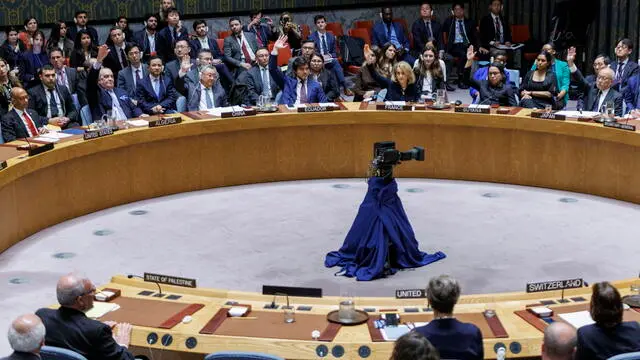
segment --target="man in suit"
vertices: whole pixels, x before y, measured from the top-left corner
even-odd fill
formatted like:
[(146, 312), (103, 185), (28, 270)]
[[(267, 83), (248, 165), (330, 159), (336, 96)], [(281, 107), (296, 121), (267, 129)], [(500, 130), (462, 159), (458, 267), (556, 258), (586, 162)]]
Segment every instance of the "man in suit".
[(577, 338), (576, 337), (576, 329), (572, 326), (563, 322), (552, 322), (544, 331), (543, 341), (541, 347), (541, 356), (542, 360), (573, 360), (575, 354)]
[(129, 66), (123, 69), (118, 73), (117, 80), (117, 87), (125, 91), (132, 100), (137, 104), (138, 98), (136, 94), (137, 84), (143, 78), (148, 75), (148, 65), (141, 62), (141, 53), (139, 45), (135, 44), (131, 44), (126, 49), (127, 58), (129, 63)]
[(423, 50), (426, 44), (430, 42), (438, 49), (442, 49), (442, 37), (441, 26), (439, 22), (433, 18), (433, 10), (431, 4), (428, 2), (423, 2), (420, 7), (420, 18), (413, 23), (411, 31), (413, 36), (414, 46), (414, 53), (417, 57)]
[(61, 50), (57, 49), (53, 49), (49, 55), (51, 64), (54, 68), (56, 73), (56, 81), (59, 86), (65, 86), (71, 94), (77, 94), (78, 99), (80, 106), (87, 105), (86, 92), (86, 76), (79, 74), (76, 69), (65, 65), (66, 60)]
[(143, 113), (136, 105), (124, 90), (119, 89), (115, 87), (115, 80), (112, 70), (103, 66), (103, 61), (108, 55), (110, 51), (109, 47), (105, 44), (98, 48), (97, 60), (90, 69), (87, 80), (87, 96), (92, 115), (92, 120), (98, 120), (110, 110), (115, 120), (124, 120), (141, 116)]
[(510, 26), (505, 17), (501, 14), (503, 6), (502, 0), (492, 0), (489, 7), (490, 13), (482, 18), (480, 24), (480, 46), (479, 50), (481, 54), (488, 55), (491, 48), (493, 46), (503, 45), (510, 46), (512, 40)]
[[(69, 349), (89, 359), (99, 360), (133, 360), (134, 356), (126, 349), (129, 345), (132, 326), (126, 323), (108, 324), (88, 318), (84, 313), (93, 307), (93, 298), (97, 290), (89, 279), (83, 279), (70, 273), (60, 278), (57, 284), (56, 292), (60, 308), (56, 309), (41, 308), (36, 313), (42, 320), (46, 329), (45, 341), (47, 345)], [(112, 333), (112, 328), (117, 329), (116, 333)]]
[(223, 61), (224, 57), (224, 53), (220, 49), (216, 40), (207, 36), (208, 30), (207, 23), (203, 20), (196, 20), (192, 25), (196, 35), (190, 42), (193, 56), (197, 56), (202, 48), (203, 49), (209, 50), (212, 57), (211, 65), (215, 66), (220, 78), (222, 85), (227, 92), (229, 91), (233, 83), (233, 76), (227, 66)]
[(257, 105), (260, 96), (267, 96), (272, 99), (275, 99), (276, 95), (281, 90), (269, 72), (269, 63), (270, 55), (268, 49), (263, 47), (258, 49), (256, 53), (256, 63), (253, 67), (238, 78), (238, 82), (242, 82), (247, 84), (247, 92), (245, 98), (245, 104), (252, 105)]
[(571, 73), (571, 83), (577, 83), (578, 87), (578, 108), (584, 109), (584, 102), (586, 97), (585, 88), (591, 88), (596, 86), (596, 77), (600, 70), (609, 67), (611, 60), (607, 55), (601, 54), (597, 55), (593, 62), (593, 67), (594, 73), (585, 77), (575, 65), (576, 51), (576, 47), (570, 47), (567, 52), (567, 64)]
[(104, 66), (112, 70), (116, 79), (120, 70), (125, 68), (129, 65), (126, 53), (127, 45), (123, 31), (119, 27), (113, 26), (110, 30), (108, 39), (106, 43), (110, 50), (107, 57), (104, 60)]
[(605, 104), (613, 102), (615, 115), (619, 117), (623, 115), (623, 96), (615, 90), (612, 86), (614, 79), (614, 73), (612, 69), (608, 68), (604, 68), (598, 72), (595, 86), (591, 86), (587, 83), (579, 72), (574, 73), (574, 75), (579, 75), (581, 79), (577, 81), (582, 85), (586, 94), (586, 98), (583, 103), (579, 99), (577, 107), (588, 111), (600, 111)]
[(146, 16), (144, 22), (143, 21), (144, 27), (142, 30), (138, 31), (133, 34), (133, 41), (138, 45), (140, 50), (142, 53), (142, 62), (148, 63), (150, 57), (157, 54), (156, 43), (157, 45), (157, 32), (158, 20), (156, 14), (151, 14)]
[(34, 314), (25, 314), (16, 318), (10, 325), (8, 333), (8, 340), (11, 347), (14, 351), (11, 355), (0, 360), (40, 360), (40, 350), (44, 343), (46, 331), (45, 327), (40, 318)]
[(97, 31), (94, 27), (87, 26), (88, 20), (88, 15), (87, 11), (83, 10), (77, 10), (74, 16), (74, 20), (75, 26), (69, 26), (67, 33), (67, 38), (71, 40), (71, 41), (75, 41), (76, 36), (78, 31), (82, 30), (86, 30), (89, 34), (94, 45), (99, 45), (99, 40)]
[[(213, 66), (213, 56), (211, 50), (205, 49), (200, 49), (197, 56), (195, 66), (191, 66), (190, 63), (185, 62), (181, 63), (181, 67), (175, 82), (176, 90), (181, 93), (187, 94), (190, 85), (196, 85), (200, 80), (200, 72), (207, 66)], [(227, 89), (223, 84), (220, 74), (216, 74), (222, 85), (227, 93)]]
[(228, 106), (227, 96), (224, 90), (218, 80), (218, 76), (216, 68), (210, 65), (207, 65), (200, 71), (198, 83), (189, 85), (188, 94), (187, 107), (188, 111), (204, 111), (219, 107), (223, 107)]
[(453, 309), (459, 298), (461, 291), (457, 280), (446, 275), (441, 275), (430, 280), (427, 289), (427, 298), (431, 307), (434, 311), (434, 319), (426, 325), (414, 330), (423, 335), (438, 349), (441, 358), (446, 359), (475, 360), (482, 360), (484, 355), (482, 334), (479, 328), (473, 324), (460, 322), (453, 315)]
[(152, 56), (149, 63), (149, 70), (148, 75), (141, 79), (137, 84), (137, 97), (139, 101), (138, 105), (143, 112), (150, 115), (176, 113), (176, 102), (178, 95), (170, 78), (163, 75), (163, 66), (162, 59), (157, 56)]
[[(456, 63), (458, 78), (458, 87), (461, 89), (468, 89), (469, 86), (465, 83), (463, 74), (466, 57), (467, 46), (476, 44), (475, 33), (475, 25), (473, 21), (465, 18), (464, 9), (464, 4), (460, 2), (455, 2), (452, 8), (453, 16), (447, 19), (443, 25), (443, 32), (447, 33), (447, 45), (446, 50), (449, 55), (451, 60), (457, 59)], [(451, 74), (449, 70), (446, 73)]]
[[(169, 62), (165, 64), (165, 75), (169, 76), (176, 85), (180, 70), (184, 66), (188, 67), (185, 73), (189, 71), (192, 67), (196, 65), (196, 60), (191, 58), (190, 53), (191, 51), (189, 43), (187, 40), (178, 40), (176, 44), (174, 52), (176, 59)], [(182, 95), (186, 95), (186, 93), (182, 93), (181, 89), (177, 89)]]
[(637, 75), (629, 79), (627, 86), (624, 90), (623, 95), (626, 106), (626, 112), (635, 118), (640, 118), (640, 75)]
[(640, 74), (640, 67), (638, 64), (631, 60), (630, 55), (632, 54), (634, 46), (632, 40), (624, 38), (617, 43), (615, 50), (616, 56), (616, 61), (611, 64), (611, 68), (614, 70), (615, 78), (614, 86), (619, 92), (624, 92), (629, 79), (634, 76)]
[(224, 59), (230, 70), (234, 72), (236, 79), (240, 73), (251, 68), (252, 64), (255, 60), (255, 53), (258, 48), (256, 37), (253, 33), (245, 33), (242, 29), (242, 25), (240, 19), (236, 17), (232, 17), (229, 21), (229, 26), (232, 33), (231, 35), (224, 39)]
[[(49, 123), (47, 118), (39, 115), (35, 110), (28, 108), (29, 98), (27, 91), (21, 88), (14, 87), (11, 91), (11, 101), (13, 105), (13, 109), (3, 116), (0, 128), (5, 142), (9, 142), (21, 138), (34, 137), (47, 132), (46, 125)], [(55, 122), (51, 124), (58, 126)]]
[(282, 90), (283, 92), (279, 102), (288, 106), (310, 103), (323, 103), (328, 101), (320, 85), (312, 79), (309, 79), (309, 64), (304, 57), (297, 57), (294, 61), (292, 65), (294, 76), (285, 75), (277, 65), (277, 59), (278, 49), (287, 47), (287, 36), (280, 36), (276, 42), (270, 58), (269, 65), (270, 75)]
[(170, 8), (168, 12), (167, 22), (168, 26), (159, 31), (156, 44), (158, 53), (162, 57), (164, 62), (167, 63), (176, 59), (173, 49), (175, 48), (177, 42), (181, 40), (189, 41), (188, 32), (182, 25), (180, 18), (180, 12), (175, 8)]
[(41, 84), (29, 89), (30, 100), (29, 104), (31, 109), (35, 110), (39, 115), (48, 119), (49, 123), (53, 123), (64, 129), (77, 126), (80, 126), (79, 113), (74, 104), (70, 93), (66, 86), (57, 84), (55, 69), (50, 65), (45, 65), (42, 69), (40, 75)]
[(344, 94), (348, 96), (353, 96), (353, 92), (347, 88), (343, 70), (338, 60), (337, 54), (336, 37), (331, 33), (326, 31), (326, 27), (327, 23), (324, 15), (316, 15), (314, 18), (314, 22), (317, 30), (310, 34), (309, 38), (315, 43), (315, 47), (324, 58), (325, 60), (325, 68), (334, 73), (340, 87), (344, 88)]
[(249, 15), (250, 21), (248, 24), (243, 27), (243, 31), (252, 33), (256, 36), (256, 40), (259, 47), (267, 47), (269, 42), (269, 41), (273, 39), (272, 22), (270, 18), (263, 18), (267, 21), (263, 24), (262, 10), (252, 10)]
[(390, 41), (396, 49), (397, 56), (398, 60), (407, 62), (411, 65), (414, 65), (415, 59), (409, 52), (409, 41), (405, 34), (405, 30), (401, 24), (393, 22), (393, 12), (391, 7), (383, 7), (381, 12), (382, 22), (378, 22), (373, 28), (373, 36), (372, 43), (381, 48)]

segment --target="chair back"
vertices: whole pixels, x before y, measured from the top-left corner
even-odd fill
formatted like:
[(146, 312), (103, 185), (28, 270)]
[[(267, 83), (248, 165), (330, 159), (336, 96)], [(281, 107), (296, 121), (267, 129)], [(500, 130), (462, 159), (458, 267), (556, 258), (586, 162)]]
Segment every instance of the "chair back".
[(337, 22), (331, 22), (326, 24), (326, 29), (327, 31), (331, 31), (336, 37), (343, 36), (344, 34), (342, 26), (342, 24)]
[(374, 21), (372, 20), (358, 20), (354, 22), (354, 28), (362, 28), (367, 29), (370, 34), (374, 25)]
[(225, 31), (218, 31), (218, 39), (223, 39), (223, 40), (227, 37), (231, 35), (231, 31), (229, 30)]
[(42, 360), (87, 360), (85, 357), (73, 351), (67, 349), (50, 346), (42, 346), (40, 353)]
[(519, 25), (513, 24), (515, 25), (511, 25), (512, 37), (513, 44), (514, 43), (523, 43), (529, 40), (530, 39), (530, 35), (529, 26), (527, 25)]
[(80, 112), (80, 116), (82, 121), (82, 126), (87, 126), (93, 122), (91, 111), (88, 105), (86, 105), (81, 108)]
[(224, 51), (224, 39), (219, 38), (217, 39), (216, 40), (217, 44), (219, 48), (223, 53)]
[(283, 358), (276, 356), (268, 354), (259, 353), (251, 352), (234, 352), (231, 351), (227, 352), (219, 352), (210, 354), (206, 356), (204, 360), (284, 360)]
[(520, 74), (518, 70), (510, 69), (505, 69), (505, 73), (506, 71), (509, 75), (509, 81), (513, 83), (516, 89), (519, 89), (520, 83)]
[(301, 24), (300, 26), (301, 28), (302, 38), (303, 40), (309, 38), (311, 32), (310, 29), (309, 25), (305, 24)]
[(631, 353), (627, 353), (621, 354), (608, 358), (608, 360), (640, 360), (640, 352), (633, 352)]
[(366, 44), (371, 44), (371, 39), (370, 34), (368, 30), (364, 28), (353, 28), (355, 29), (350, 29), (348, 33), (349, 36), (358, 38), (362, 39), (365, 43)]

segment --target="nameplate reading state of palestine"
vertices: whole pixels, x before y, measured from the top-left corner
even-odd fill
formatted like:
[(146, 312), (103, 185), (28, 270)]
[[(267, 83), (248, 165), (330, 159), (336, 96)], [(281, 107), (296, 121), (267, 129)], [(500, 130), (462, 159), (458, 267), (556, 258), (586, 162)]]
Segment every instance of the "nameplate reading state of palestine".
[(566, 116), (564, 115), (559, 115), (552, 112), (539, 112), (535, 111), (531, 113), (531, 117), (534, 118), (544, 119), (551, 120), (566, 120)]
[(322, 112), (333, 111), (336, 109), (333, 107), (323, 106), (317, 105), (319, 106), (308, 105), (303, 107), (299, 107), (296, 112)]
[(426, 298), (426, 293), (424, 289), (400, 289), (395, 291), (395, 295), (396, 299), (403, 299), (422, 298)]
[(636, 127), (635, 125), (616, 123), (618, 122), (604, 122), (604, 126), (623, 130), (632, 131), (636, 131)]
[(455, 108), (455, 112), (458, 113), (469, 113), (486, 114), (490, 114), (490, 107), (466, 107), (460, 106)]
[(241, 109), (243, 110), (237, 110), (230, 112), (221, 112), (220, 114), (221, 118), (230, 118), (237, 117), (252, 116), (257, 114), (256, 110), (252, 109), (244, 108)]
[(181, 123), (182, 121), (181, 117), (164, 117), (166, 118), (161, 118), (157, 120), (149, 121), (149, 128), (164, 126), (170, 125), (177, 124)]
[(584, 280), (580, 278), (575, 279), (550, 281), (545, 282), (529, 283), (526, 286), (526, 292), (531, 293), (547, 291), (569, 289), (580, 288), (584, 286)]
[(83, 136), (84, 140), (88, 140), (97, 138), (105, 136), (112, 135), (114, 131), (110, 128), (104, 128), (99, 130), (89, 131), (85, 132)]
[(1, 163), (0, 161), (0, 170), (2, 170), (6, 168), (7, 167), (7, 163), (6, 161), (2, 161)]
[(196, 286), (196, 280), (194, 279), (184, 278), (172, 276), (158, 274), (148, 273), (144, 273), (144, 281), (150, 282), (154, 282), (164, 284), (184, 287), (195, 288)]
[(376, 110), (397, 111), (412, 111), (413, 109), (414, 108), (410, 105), (388, 104), (377, 104), (376, 106)]

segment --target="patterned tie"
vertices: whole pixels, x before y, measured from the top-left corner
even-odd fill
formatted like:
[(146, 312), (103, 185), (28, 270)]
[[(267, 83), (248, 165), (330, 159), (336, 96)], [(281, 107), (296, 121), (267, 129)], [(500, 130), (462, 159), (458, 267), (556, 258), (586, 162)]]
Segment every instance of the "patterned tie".
[(306, 83), (306, 81), (302, 81), (301, 83), (300, 98), (300, 104), (306, 104), (308, 101)]
[(54, 95), (54, 89), (48, 89), (48, 90), (50, 94), (50, 107), (51, 117), (56, 117), (59, 115), (57, 102)]
[(24, 118), (27, 125), (27, 129), (29, 133), (29, 137), (35, 136), (38, 135), (38, 131), (36, 126), (35, 125), (35, 124), (25, 109), (23, 113), (23, 118)]
[(500, 22), (498, 17), (496, 17), (495, 20), (495, 29), (496, 39), (494, 39), (500, 43), (502, 43), (502, 34), (500, 28)]
[(322, 36), (321, 34), (322, 55), (323, 53), (323, 55), (328, 53), (328, 49), (324, 33)]
[(136, 69), (136, 81), (140, 81), (141, 79), (140, 69)]
[(240, 39), (242, 46), (241, 44), (241, 49), (245, 60), (244, 61), (249, 64), (251, 63), (251, 58), (247, 48), (246, 45), (245, 40), (244, 42), (241, 36)]
[(624, 68), (624, 62), (619, 62), (617, 69), (616, 77), (615, 79), (616, 81), (620, 81), (621, 80)]
[(66, 76), (64, 69), (60, 70), (58, 70), (58, 75), (57, 80), (58, 78), (58, 84), (62, 86), (66, 86), (66, 80), (65, 76)]

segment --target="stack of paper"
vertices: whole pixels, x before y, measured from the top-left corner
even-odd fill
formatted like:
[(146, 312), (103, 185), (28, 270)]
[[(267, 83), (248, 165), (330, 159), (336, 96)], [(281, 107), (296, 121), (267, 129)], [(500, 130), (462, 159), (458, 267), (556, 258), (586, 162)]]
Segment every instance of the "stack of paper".
[(406, 105), (406, 102), (404, 101), (385, 101), (385, 105), (397, 105), (402, 106)]
[(232, 106), (228, 107), (219, 107), (212, 109), (208, 110), (209, 114), (216, 116), (221, 116), (222, 113), (240, 112), (245, 110), (243, 107), (239, 106)]
[(117, 303), (94, 302), (93, 307), (89, 310), (85, 312), (85, 315), (90, 318), (95, 319), (99, 318), (112, 311), (117, 311), (120, 307)]
[(560, 314), (559, 313), (559, 317), (577, 329), (583, 326), (590, 325), (595, 323), (590, 314), (589, 311), (579, 311), (581, 312), (576, 312)]
[(52, 131), (51, 132), (43, 134), (33, 139), (35, 140), (48, 143), (54, 143), (60, 140), (61, 139), (67, 138), (73, 136), (73, 135), (60, 132)]
[(402, 324), (397, 326), (391, 327), (385, 327), (379, 330), (386, 341), (394, 341), (403, 335), (411, 331), (415, 327), (419, 327), (424, 326), (428, 324), (428, 322), (417, 322), (413, 324), (415, 326), (410, 327), (407, 325)]

